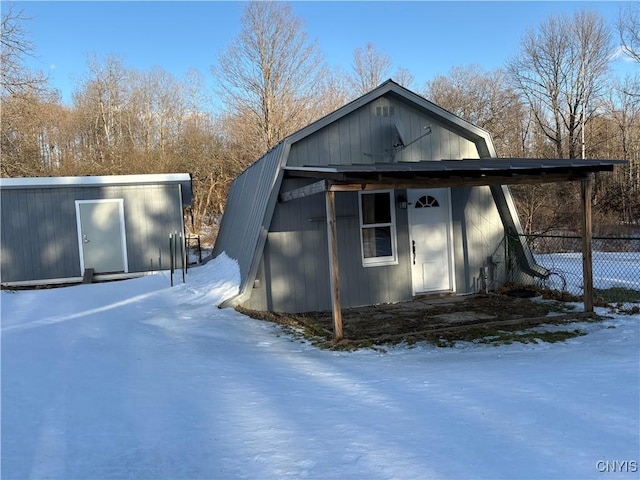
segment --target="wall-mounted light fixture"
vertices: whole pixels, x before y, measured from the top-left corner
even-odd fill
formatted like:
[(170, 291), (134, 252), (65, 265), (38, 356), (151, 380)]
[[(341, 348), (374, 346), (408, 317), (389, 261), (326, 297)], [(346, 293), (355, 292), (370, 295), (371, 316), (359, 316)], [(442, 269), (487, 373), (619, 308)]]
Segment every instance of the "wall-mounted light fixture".
[(401, 194), (397, 196), (397, 203), (399, 208), (402, 209), (407, 209), (407, 206), (408, 204), (406, 196), (403, 194)]

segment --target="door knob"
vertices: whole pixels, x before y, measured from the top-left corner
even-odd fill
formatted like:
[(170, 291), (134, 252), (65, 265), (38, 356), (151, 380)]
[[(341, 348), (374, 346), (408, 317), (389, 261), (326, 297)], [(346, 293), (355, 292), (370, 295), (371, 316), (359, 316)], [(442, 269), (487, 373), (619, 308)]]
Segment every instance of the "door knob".
[(83, 235), (83, 243), (89, 243), (90, 241), (87, 237), (87, 235)]

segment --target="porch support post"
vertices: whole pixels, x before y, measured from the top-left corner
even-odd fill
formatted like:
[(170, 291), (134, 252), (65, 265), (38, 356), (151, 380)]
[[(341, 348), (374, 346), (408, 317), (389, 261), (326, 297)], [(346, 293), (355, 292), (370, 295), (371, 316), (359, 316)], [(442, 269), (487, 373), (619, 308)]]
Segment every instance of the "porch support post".
[(585, 312), (593, 312), (594, 308), (593, 285), (592, 254), (592, 207), (591, 200), (593, 184), (593, 174), (589, 174), (587, 178), (581, 181), (582, 219), (582, 248), (583, 270), (584, 306)]
[(334, 340), (339, 341), (343, 339), (342, 319), (340, 299), (339, 271), (338, 258), (336, 220), (335, 201), (335, 192), (326, 190), (326, 211), (330, 275), (330, 282), (332, 309), (334, 328)]

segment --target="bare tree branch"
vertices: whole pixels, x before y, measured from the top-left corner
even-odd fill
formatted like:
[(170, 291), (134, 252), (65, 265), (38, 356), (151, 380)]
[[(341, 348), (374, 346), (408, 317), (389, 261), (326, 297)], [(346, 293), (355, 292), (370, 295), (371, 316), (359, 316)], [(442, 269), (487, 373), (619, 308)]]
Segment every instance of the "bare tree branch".
[(41, 73), (33, 73), (23, 64), (26, 56), (35, 57), (35, 48), (28, 36), (28, 32), (23, 28), (23, 23), (30, 19), (24, 16), (23, 10), (16, 10), (14, 4), (9, 4), (8, 8), (2, 13), (0, 25), (0, 59), (1, 85), (3, 93), (15, 94), (27, 92), (43, 91), (47, 78)]
[(617, 28), (622, 48), (625, 54), (635, 61), (640, 63), (640, 2), (635, 2), (620, 11), (617, 23)]
[(357, 48), (354, 53), (354, 57), (352, 66), (353, 72), (350, 78), (350, 82), (356, 94), (362, 95), (372, 90), (388, 78), (392, 63), (390, 59), (386, 54), (379, 52), (370, 41), (363, 47)]
[(316, 43), (309, 42), (301, 20), (293, 14), (289, 4), (265, 1), (249, 3), (244, 12), (241, 33), (218, 58), (218, 66), (211, 69), (217, 80), (220, 94), (231, 115), (242, 115), (252, 130), (251, 141), (258, 146), (257, 152), (263, 153), (288, 134), (305, 125), (312, 114), (311, 107), (322, 69), (322, 59)]

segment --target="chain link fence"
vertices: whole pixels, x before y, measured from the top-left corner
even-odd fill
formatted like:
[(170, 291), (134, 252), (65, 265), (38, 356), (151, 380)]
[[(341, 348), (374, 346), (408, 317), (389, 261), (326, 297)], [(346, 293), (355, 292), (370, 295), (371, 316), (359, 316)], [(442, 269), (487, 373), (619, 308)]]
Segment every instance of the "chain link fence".
[[(608, 306), (613, 309), (634, 314), (640, 313), (640, 237), (592, 237), (592, 250), (594, 302), (598, 306)], [(566, 234), (546, 235), (522, 235), (531, 249), (537, 263), (547, 269), (549, 273), (547, 277), (538, 280), (539, 287), (564, 292), (577, 296), (583, 296), (582, 238), (576, 235)]]

